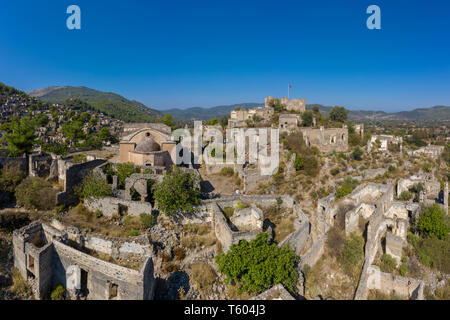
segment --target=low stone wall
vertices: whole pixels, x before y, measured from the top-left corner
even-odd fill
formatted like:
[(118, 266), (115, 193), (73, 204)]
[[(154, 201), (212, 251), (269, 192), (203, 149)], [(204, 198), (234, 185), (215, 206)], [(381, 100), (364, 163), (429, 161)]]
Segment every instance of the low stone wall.
[[(81, 252), (57, 241), (53, 243), (55, 250), (54, 259), (60, 262), (55, 264), (54, 274), (55, 282), (65, 284), (66, 276), (66, 271), (68, 267), (74, 265), (78, 266), (87, 273), (89, 278), (88, 285), (89, 294), (88, 298), (91, 300), (109, 300), (109, 287), (112, 283), (118, 286), (118, 298), (122, 300), (141, 300), (147, 298), (144, 294), (144, 277), (141, 272), (116, 265), (93, 257)], [(146, 264), (152, 262), (146, 260)]]
[(132, 240), (110, 237), (105, 237), (101, 235), (93, 234), (81, 234), (79, 230), (73, 227), (69, 227), (65, 226), (56, 220), (51, 220), (51, 226), (44, 224), (43, 226), (46, 234), (57, 234), (56, 231), (50, 231), (57, 229), (60, 234), (66, 233), (69, 239), (76, 242), (81, 246), (99, 253), (102, 253), (110, 256), (115, 259), (126, 259), (130, 257), (137, 257), (141, 258), (153, 256), (153, 246), (147, 236), (140, 236), (132, 238)]
[[(29, 279), (30, 272), (34, 277), (32, 284), (36, 298), (43, 298), (54, 287), (59, 284), (63, 285), (67, 290), (68, 294), (73, 297), (74, 289), (87, 290), (87, 298), (91, 300), (106, 300), (110, 299), (131, 300), (152, 299), (155, 286), (153, 274), (153, 263), (151, 257), (145, 255), (145, 249), (142, 257), (145, 261), (139, 271), (134, 270), (101, 260), (85, 253), (66, 244), (69, 237), (69, 233), (64, 233), (64, 227), (58, 222), (54, 222), (50, 225), (37, 221), (29, 225), (13, 232), (14, 263), (24, 278)], [(108, 247), (108, 240), (88, 236), (85, 241), (91, 246), (101, 250)], [(138, 243), (123, 242), (118, 250), (127, 253), (138, 253)], [(67, 230), (80, 241), (81, 235), (67, 226)], [(112, 242), (113, 247), (116, 242)]]
[(123, 200), (118, 198), (108, 197), (93, 199), (89, 199), (84, 201), (84, 207), (90, 211), (95, 213), (98, 209), (104, 216), (111, 217), (124, 213), (126, 213), (131, 216), (138, 216), (142, 213), (151, 214), (153, 209), (151, 203), (145, 202), (127, 200)]
[(294, 221), (294, 227), (295, 231), (289, 235), (282, 241), (281, 241), (279, 245), (280, 247), (286, 245), (293, 249), (296, 254), (300, 255), (310, 235), (311, 231), (311, 224), (307, 216), (306, 216), (298, 205), (294, 205), (294, 213), (297, 217)]
[(316, 262), (317, 262), (324, 252), (325, 240), (325, 236), (321, 236), (318, 240), (314, 242), (310, 249), (300, 258), (300, 266), (302, 269), (305, 265), (309, 265), (310, 267), (314, 266)]
[(214, 228), (215, 234), (218, 240), (221, 244), (224, 252), (227, 252), (231, 246), (231, 245), (239, 243), (241, 240), (245, 240), (250, 241), (256, 237), (263, 230), (245, 231), (233, 231), (230, 227), (225, 217), (218, 206), (216, 204), (216, 209), (214, 209)]
[(379, 267), (373, 265), (368, 268), (367, 272), (368, 276), (367, 285), (367, 290), (376, 289), (388, 294), (392, 294), (393, 293), (401, 296), (406, 297), (412, 300), (424, 300), (423, 292), (424, 286), (424, 282), (420, 280), (398, 276), (395, 276), (391, 274), (382, 272), (380, 271)]

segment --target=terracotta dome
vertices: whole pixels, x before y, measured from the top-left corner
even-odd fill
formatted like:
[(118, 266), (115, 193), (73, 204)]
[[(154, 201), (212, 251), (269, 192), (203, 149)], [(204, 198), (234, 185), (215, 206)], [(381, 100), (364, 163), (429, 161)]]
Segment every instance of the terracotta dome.
[(156, 151), (158, 150), (155, 147), (155, 141), (151, 137), (137, 144), (135, 151), (145, 153)]

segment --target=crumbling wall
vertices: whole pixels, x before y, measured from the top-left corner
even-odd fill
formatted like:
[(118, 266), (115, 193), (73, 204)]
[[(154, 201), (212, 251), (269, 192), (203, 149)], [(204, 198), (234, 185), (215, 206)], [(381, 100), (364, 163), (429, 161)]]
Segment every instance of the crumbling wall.
[(311, 232), (311, 224), (308, 217), (304, 214), (300, 207), (296, 204), (293, 209), (295, 215), (296, 213), (296, 218), (294, 221), (294, 227), (295, 231), (289, 235), (282, 241), (280, 242), (279, 246), (281, 247), (287, 245), (294, 250), (297, 255), (300, 255), (306, 244)]
[(102, 197), (104, 198), (88, 199), (84, 201), (84, 207), (90, 211), (95, 213), (98, 209), (105, 216), (110, 218), (116, 215), (120, 215), (125, 214), (132, 216), (138, 216), (142, 213), (151, 214), (152, 212), (152, 207), (151, 203), (147, 202), (126, 200), (110, 197)]
[(74, 187), (79, 184), (86, 175), (95, 168), (100, 166), (106, 162), (106, 160), (100, 159), (95, 160), (79, 164), (74, 164), (66, 160), (61, 159), (57, 160), (58, 166), (58, 172), (59, 184), (64, 187), (64, 191), (57, 194), (57, 205), (68, 205), (76, 203), (78, 200), (74, 193)]
[(29, 176), (36, 177), (46, 178), (50, 176), (51, 171), (51, 167), (53, 163), (53, 160), (51, 155), (43, 153), (35, 153), (30, 155), (29, 156), (29, 162), (28, 166), (29, 170)]
[(376, 289), (388, 294), (392, 294), (392, 293), (415, 300), (424, 300), (423, 292), (424, 286), (424, 282), (421, 280), (392, 275), (393, 274), (385, 273), (380, 271), (379, 267), (375, 266), (369, 266), (368, 271), (367, 289)]
[(54, 254), (54, 282), (66, 285), (66, 271), (68, 267), (74, 265), (78, 266), (87, 273), (88, 277), (87, 288), (89, 291), (88, 300), (106, 300), (110, 299), (109, 295), (110, 285), (113, 284), (118, 286), (118, 294), (117, 298), (121, 300), (140, 300), (144, 299), (144, 276), (140, 272), (113, 264), (93, 257), (81, 252), (55, 240), (53, 243), (55, 249)]
[[(49, 225), (36, 222), (13, 232), (13, 240), (15, 264), (25, 280), (30, 276), (34, 277), (33, 286), (37, 298), (43, 298), (54, 286), (61, 284), (66, 287), (73, 287), (72, 283), (68, 283), (69, 267), (74, 267), (86, 273), (86, 278), (88, 294), (88, 299), (101, 300), (110, 298), (128, 300), (149, 299), (153, 297), (154, 288), (153, 267), (152, 259), (147, 254), (148, 250), (142, 250), (145, 262), (140, 271), (133, 270), (98, 259), (60, 242), (68, 240), (68, 235), (59, 229), (64, 229), (60, 223)], [(122, 255), (138, 248), (138, 243), (123, 241), (117, 252)], [(95, 237), (86, 239), (89, 246), (97, 249), (107, 247), (107, 241), (100, 243), (102, 241), (91, 241)], [(118, 295), (114, 297), (111, 296), (111, 286), (117, 286)], [(112, 249), (117, 248), (118, 244), (113, 241)], [(122, 250), (126, 245), (133, 250)], [(79, 233), (72, 232), (78, 240)], [(74, 293), (69, 290), (69, 294)]]
[(431, 181), (423, 179), (412, 177), (414, 178), (406, 179), (399, 179), (397, 186), (397, 195), (400, 195), (403, 191), (407, 191), (416, 184), (423, 183), (425, 191), (427, 195), (431, 195), (432, 197), (437, 198), (439, 197), (440, 189), (440, 185), (439, 181)]

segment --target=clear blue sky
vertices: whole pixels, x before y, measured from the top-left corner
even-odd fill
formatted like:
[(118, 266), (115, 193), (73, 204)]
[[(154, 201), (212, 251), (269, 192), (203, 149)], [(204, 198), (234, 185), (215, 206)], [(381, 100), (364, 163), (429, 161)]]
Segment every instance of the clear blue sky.
[[(203, 1), (85, 0), (0, 0), (0, 81), (26, 91), (54, 85), (85, 86), (100, 90), (115, 92), (157, 108), (200, 106), (204, 107), (247, 102), (262, 102), (265, 96), (286, 96), (288, 83), (292, 84), (291, 97), (306, 97), (308, 103), (320, 103), (326, 105), (343, 105), (351, 109), (365, 109), (395, 111), (438, 105), (450, 105), (450, 0), (415, 1), (411, 0), (316, 0), (312, 1), (214, 0)], [(66, 8), (72, 4), (80, 5), (82, 13), (82, 31), (69, 31), (66, 27)], [(381, 7), (382, 30), (367, 30), (366, 25), (366, 8), (373, 3)]]

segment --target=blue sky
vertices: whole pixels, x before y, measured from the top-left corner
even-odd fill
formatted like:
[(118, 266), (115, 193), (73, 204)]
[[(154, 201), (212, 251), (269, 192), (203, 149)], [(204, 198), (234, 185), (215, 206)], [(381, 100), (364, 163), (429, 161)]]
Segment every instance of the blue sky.
[[(87, 86), (98, 90), (115, 92), (157, 108), (186, 107), (197, 106), (206, 107), (246, 102), (262, 102), (265, 96), (286, 96), (288, 83), (292, 84), (291, 97), (305, 97), (308, 103), (320, 103), (326, 105), (343, 105), (351, 109), (383, 110), (390, 112), (437, 105), (450, 105), (450, 1), (444, 0), (415, 1), (409, 0), (338, 0), (293, 1), (233, 0), (184, 1), (104, 0), (0, 0), (0, 81), (26, 91), (54, 85)], [(82, 15), (82, 30), (71, 31), (66, 28), (66, 8), (72, 4), (80, 5)], [(381, 9), (381, 30), (368, 30), (366, 26), (366, 7), (376, 3)]]

